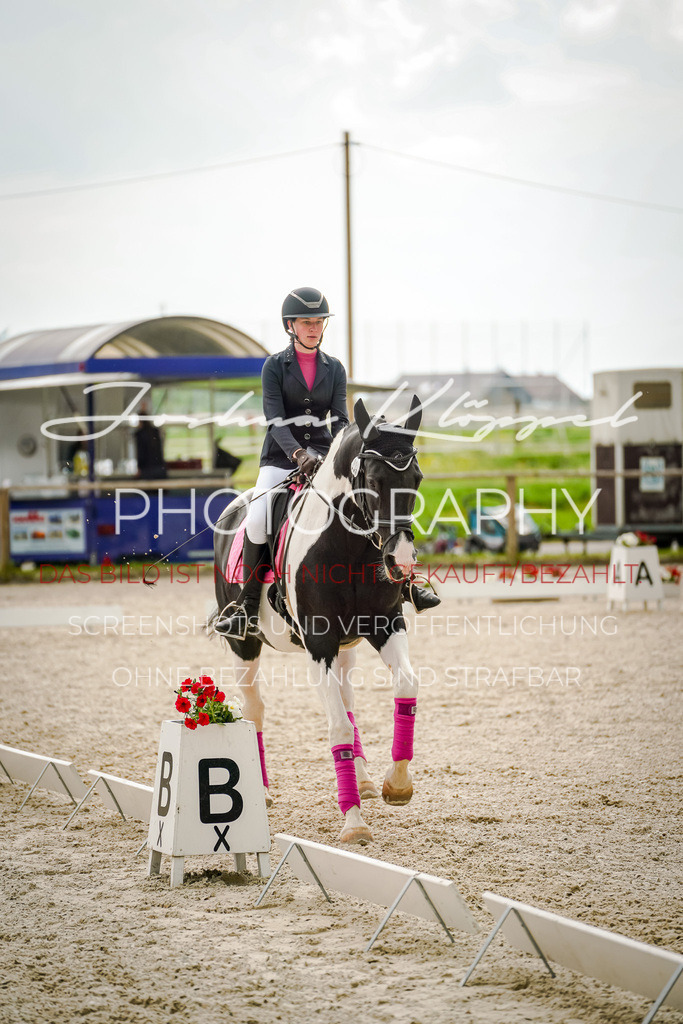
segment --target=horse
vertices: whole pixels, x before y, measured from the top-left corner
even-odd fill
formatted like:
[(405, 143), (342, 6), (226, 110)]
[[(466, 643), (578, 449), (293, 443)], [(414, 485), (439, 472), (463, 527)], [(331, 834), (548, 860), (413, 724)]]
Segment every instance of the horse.
[[(403, 589), (416, 564), (412, 517), (421, 474), (413, 441), (421, 420), (420, 400), (414, 395), (404, 428), (380, 418), (371, 418), (360, 399), (354, 404), (354, 420), (337, 435), (314, 476), (292, 503), (279, 573), (286, 584), (286, 611), (277, 612), (268, 597), (268, 585), (262, 586), (257, 627), (242, 639), (224, 636), (233, 653), (245, 718), (256, 723), (266, 803), (271, 805), (263, 739), (264, 708), (257, 677), (263, 643), (281, 652), (306, 650), (310, 681), (317, 686), (327, 717), (331, 750), (337, 777), (338, 802), (344, 821), (339, 841), (366, 845), (373, 837), (361, 813), (361, 800), (380, 796), (369, 775), (353, 710), (353, 691), (349, 676), (355, 662), (354, 647), (364, 639), (375, 649), (392, 673), (394, 704), (393, 760), (385, 775), (381, 794), (387, 804), (408, 804), (413, 792), (409, 763), (413, 756), (413, 738), (419, 679), (410, 664), (406, 623), (402, 613)], [(214, 537), (216, 608), (208, 621), (209, 634), (220, 636), (220, 623), (240, 592), (242, 575), (235, 577), (226, 572), (247, 511), (249, 491), (227, 507), (219, 519)]]

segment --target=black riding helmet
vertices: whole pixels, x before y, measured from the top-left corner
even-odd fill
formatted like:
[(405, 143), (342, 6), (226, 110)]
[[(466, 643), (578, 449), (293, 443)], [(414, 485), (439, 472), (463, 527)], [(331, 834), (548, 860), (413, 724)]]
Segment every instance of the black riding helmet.
[(291, 291), (286, 297), (282, 306), (282, 320), (285, 331), (291, 337), (292, 333), (287, 326), (287, 321), (301, 317), (312, 318), (321, 317), (326, 319), (333, 315), (329, 311), (329, 305), (327, 299), (321, 291), (310, 287), (302, 287)]

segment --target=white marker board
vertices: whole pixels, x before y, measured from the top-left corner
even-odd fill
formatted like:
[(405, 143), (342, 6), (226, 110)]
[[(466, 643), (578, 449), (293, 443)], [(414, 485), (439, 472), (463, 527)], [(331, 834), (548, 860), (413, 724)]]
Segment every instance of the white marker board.
[(611, 551), (607, 593), (608, 610), (613, 603), (625, 606), (630, 602), (661, 602), (664, 596), (661, 578), (658, 550), (655, 545), (628, 547), (622, 544), (615, 544)]
[(222, 725), (215, 724), (188, 730), (182, 720), (163, 721), (152, 803), (148, 844), (153, 851), (176, 857), (216, 853), (267, 853), (270, 849), (270, 839), (255, 724), (244, 721)]

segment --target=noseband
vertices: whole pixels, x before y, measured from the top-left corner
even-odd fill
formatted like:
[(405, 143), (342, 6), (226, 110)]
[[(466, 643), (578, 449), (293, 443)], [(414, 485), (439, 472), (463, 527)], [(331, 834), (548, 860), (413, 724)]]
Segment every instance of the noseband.
[(365, 460), (371, 458), (379, 461), (403, 473), (411, 466), (417, 455), (417, 449), (413, 447), (407, 452), (396, 452), (391, 455), (386, 455), (371, 449), (363, 449), (352, 461), (351, 470), (352, 495), (365, 521), (366, 527), (392, 527), (394, 531), (384, 542), (376, 528), (368, 535), (368, 539), (380, 550), (403, 532), (409, 535), (410, 540), (414, 539), (412, 528), (412, 516), (395, 516), (389, 519), (374, 518), (368, 506), (366, 495), (366, 483)]

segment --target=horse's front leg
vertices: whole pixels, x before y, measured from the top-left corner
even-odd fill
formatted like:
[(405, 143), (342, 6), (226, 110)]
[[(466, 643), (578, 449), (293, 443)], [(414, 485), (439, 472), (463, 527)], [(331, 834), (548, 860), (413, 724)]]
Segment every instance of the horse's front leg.
[(419, 678), (410, 665), (407, 633), (402, 631), (391, 634), (385, 644), (378, 649), (382, 659), (392, 672), (394, 697), (394, 723), (392, 753), (393, 766), (387, 771), (383, 785), (382, 796), (386, 803), (396, 805), (406, 804), (410, 801), (413, 791), (411, 774), (408, 767), (413, 755), (413, 739)]
[(338, 660), (342, 698), (347, 715), (353, 726), (354, 731), (353, 748), (356, 776), (361, 800), (372, 798), (379, 798), (379, 791), (370, 776), (367, 767), (367, 763), (354, 713), (354, 695), (352, 679), (352, 673), (356, 660), (354, 648), (339, 651)]
[(360, 796), (354, 757), (354, 727), (347, 714), (342, 697), (341, 682), (341, 671), (338, 657), (334, 658), (328, 671), (324, 662), (315, 660), (309, 655), (309, 674), (311, 682), (317, 688), (327, 716), (329, 732), (329, 739), (337, 777), (338, 803), (345, 820), (340, 837), (341, 843), (356, 843), (363, 845), (372, 841), (372, 835), (360, 812)]
[(272, 806), (273, 800), (269, 792), (269, 782), (266, 767), (263, 729), (265, 706), (261, 696), (258, 678), (258, 672), (261, 658), (257, 656), (255, 660), (248, 661), (241, 658), (233, 652), (234, 668), (236, 680), (241, 696), (243, 715), (245, 719), (254, 723), (257, 730), (257, 737), (263, 783), (264, 787), (266, 807)]

